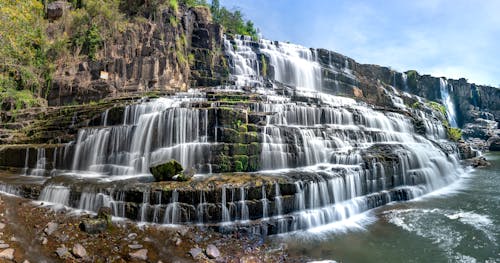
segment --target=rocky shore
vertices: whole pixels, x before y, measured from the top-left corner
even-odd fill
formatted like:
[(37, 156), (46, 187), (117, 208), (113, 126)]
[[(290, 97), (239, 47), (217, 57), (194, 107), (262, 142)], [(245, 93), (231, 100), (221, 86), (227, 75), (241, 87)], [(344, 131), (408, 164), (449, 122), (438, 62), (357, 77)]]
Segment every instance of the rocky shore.
[(81, 230), (79, 226), (83, 220), (94, 216), (86, 213), (78, 213), (74, 210), (51, 207), (45, 204), (10, 195), (0, 194), (0, 257), (0, 262), (243, 262), (301, 262), (302, 259), (288, 258), (285, 244), (270, 244), (264, 240), (255, 236), (243, 235), (237, 232), (230, 234), (221, 234), (208, 229), (202, 229), (196, 226), (188, 226), (170, 227), (152, 224), (141, 225), (127, 220), (121, 220), (113, 221), (106, 231), (96, 234), (90, 234)]

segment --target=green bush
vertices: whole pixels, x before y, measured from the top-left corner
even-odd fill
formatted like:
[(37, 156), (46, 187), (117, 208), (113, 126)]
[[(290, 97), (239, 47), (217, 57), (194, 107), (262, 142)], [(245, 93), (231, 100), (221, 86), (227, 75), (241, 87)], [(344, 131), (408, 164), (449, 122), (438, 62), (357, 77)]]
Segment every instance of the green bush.
[(462, 135), (462, 130), (459, 128), (447, 127), (447, 134), (449, 139), (453, 141), (459, 141), (461, 139)]

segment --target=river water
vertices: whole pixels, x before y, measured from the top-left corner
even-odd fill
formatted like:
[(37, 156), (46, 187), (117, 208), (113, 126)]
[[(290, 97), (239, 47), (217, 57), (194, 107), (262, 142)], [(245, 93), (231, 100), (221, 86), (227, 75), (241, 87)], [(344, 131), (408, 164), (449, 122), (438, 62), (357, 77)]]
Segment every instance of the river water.
[(491, 153), (485, 156), (493, 165), (487, 168), (473, 170), (464, 175), (454, 184), (446, 188), (410, 202), (391, 204), (368, 212), (351, 221), (341, 224), (324, 226), (310, 231), (279, 237), (285, 239), (292, 257), (317, 260), (329, 260), (341, 262), (500, 262), (500, 153)]

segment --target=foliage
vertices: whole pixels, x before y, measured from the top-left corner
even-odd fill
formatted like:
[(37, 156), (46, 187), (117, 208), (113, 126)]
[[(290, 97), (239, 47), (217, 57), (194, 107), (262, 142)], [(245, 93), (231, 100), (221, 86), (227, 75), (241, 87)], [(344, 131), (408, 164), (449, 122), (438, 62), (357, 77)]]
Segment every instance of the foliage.
[(221, 24), (225, 29), (227, 34), (233, 34), (246, 35), (250, 36), (254, 39), (258, 39), (257, 31), (254, 26), (253, 22), (249, 20), (245, 20), (240, 10), (231, 11), (225, 8), (220, 6), (219, 0), (213, 0), (211, 6), (211, 11), (214, 21), (215, 22)]
[[(47, 44), (46, 38), (44, 32), (46, 23), (43, 19), (43, 6), (40, 2), (32, 0), (26, 1), (5, 0), (0, 2), (0, 44), (0, 85), (1, 83), (0, 92), (5, 92), (14, 89), (18, 90), (27, 89), (38, 95), (42, 95), (42, 85), (51, 68), (48, 66), (46, 54)], [(1, 97), (6, 97), (6, 94), (2, 94)]]
[(445, 116), (447, 115), (445, 106), (444, 106), (439, 103), (432, 101), (428, 102), (427, 101), (427, 106), (428, 106), (433, 109), (440, 112)]
[(180, 0), (180, 2), (188, 7), (203, 6), (208, 6), (206, 0)]
[(177, 0), (169, 0), (169, 6), (176, 14), (178, 11), (178, 5), (179, 7)]
[(447, 127), (447, 134), (449, 139), (453, 141), (459, 141), (461, 139), (462, 135), (462, 130), (459, 128)]
[(421, 103), (418, 101), (414, 102), (411, 106), (411, 108), (415, 109), (419, 109), (421, 107)]
[(406, 72), (407, 78), (407, 86), (411, 89), (416, 89), (417, 87), (418, 72), (414, 70), (410, 70)]

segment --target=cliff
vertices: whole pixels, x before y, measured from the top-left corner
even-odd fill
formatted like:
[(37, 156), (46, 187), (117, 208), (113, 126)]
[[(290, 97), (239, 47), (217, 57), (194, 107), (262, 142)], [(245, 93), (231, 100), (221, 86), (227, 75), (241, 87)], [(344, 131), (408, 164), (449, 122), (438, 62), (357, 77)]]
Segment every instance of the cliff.
[(222, 29), (220, 25), (213, 23), (208, 7), (199, 6), (189, 8), (181, 4), (177, 10), (166, 7), (161, 9), (159, 17), (154, 20), (141, 19), (136, 17), (123, 33), (111, 42), (105, 43), (103, 48), (99, 50), (95, 60), (89, 59), (65, 64), (57, 69), (52, 84), (49, 90), (48, 101), (49, 105), (61, 105), (97, 101), (104, 98), (122, 96), (126, 94), (142, 93), (154, 91), (159, 92), (167, 92), (184, 91), (192, 85), (219, 85), (225, 81), (228, 70), (224, 66), (221, 43), (222, 35)]

